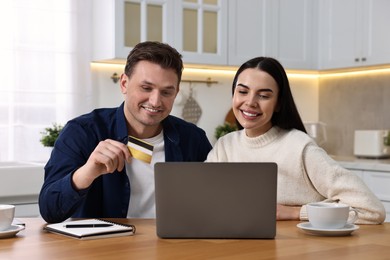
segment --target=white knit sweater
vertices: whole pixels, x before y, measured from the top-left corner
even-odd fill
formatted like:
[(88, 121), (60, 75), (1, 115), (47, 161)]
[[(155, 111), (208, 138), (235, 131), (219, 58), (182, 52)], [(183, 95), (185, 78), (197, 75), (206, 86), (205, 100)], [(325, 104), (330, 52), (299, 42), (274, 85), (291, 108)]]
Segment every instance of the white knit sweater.
[(361, 224), (378, 224), (384, 221), (386, 213), (383, 205), (358, 176), (342, 167), (335, 161), (306, 134), (297, 130), (284, 130), (274, 126), (266, 133), (260, 136), (252, 138), (248, 137), (243, 130), (230, 133), (220, 138), (208, 156), (206, 161), (211, 162), (276, 162), (278, 166), (278, 189), (277, 200), (279, 204), (291, 206), (301, 206), (300, 216), (301, 220), (307, 220), (306, 204), (310, 202), (325, 201), (338, 201), (349, 205), (359, 210), (359, 217), (356, 223)]

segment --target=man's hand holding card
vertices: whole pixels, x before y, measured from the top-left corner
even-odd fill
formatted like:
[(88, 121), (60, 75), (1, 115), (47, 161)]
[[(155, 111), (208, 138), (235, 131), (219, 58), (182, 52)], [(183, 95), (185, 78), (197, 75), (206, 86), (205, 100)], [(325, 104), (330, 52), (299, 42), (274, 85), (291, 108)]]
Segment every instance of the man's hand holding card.
[(137, 159), (149, 164), (151, 163), (153, 151), (153, 145), (142, 140), (131, 136), (129, 136), (128, 139), (128, 143), (127, 145), (131, 153), (133, 158)]

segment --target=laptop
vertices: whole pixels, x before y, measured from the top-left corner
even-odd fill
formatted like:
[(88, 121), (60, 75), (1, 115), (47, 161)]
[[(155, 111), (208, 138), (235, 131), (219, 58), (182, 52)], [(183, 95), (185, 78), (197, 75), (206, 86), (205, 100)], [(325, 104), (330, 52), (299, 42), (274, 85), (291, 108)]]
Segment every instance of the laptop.
[(158, 238), (208, 238), (212, 239), (221, 238), (261, 238), (274, 238), (276, 234), (277, 171), (277, 163), (233, 162), (229, 163), (195, 162), (164, 162), (155, 164), (156, 227)]

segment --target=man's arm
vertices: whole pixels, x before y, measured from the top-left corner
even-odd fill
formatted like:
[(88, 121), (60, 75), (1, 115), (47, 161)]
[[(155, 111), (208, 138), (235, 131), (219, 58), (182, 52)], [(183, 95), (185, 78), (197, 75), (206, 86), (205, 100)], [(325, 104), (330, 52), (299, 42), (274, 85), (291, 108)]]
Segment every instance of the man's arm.
[(130, 153), (125, 144), (112, 140), (108, 140), (100, 142), (94, 139), (94, 135), (82, 128), (79, 124), (73, 122), (66, 125), (57, 140), (50, 159), (45, 167), (45, 179), (40, 193), (39, 200), (40, 213), (47, 222), (61, 222), (72, 216), (78, 209), (83, 202), (92, 183), (100, 175), (123, 169), (125, 158), (130, 158)]
[(92, 183), (95, 179), (101, 175), (114, 172), (115, 170), (122, 171), (125, 166), (125, 163), (131, 159), (130, 153), (126, 145), (115, 140), (107, 139), (108, 140), (101, 141), (92, 153), (89, 158), (87, 162), (74, 173), (72, 179), (72, 183), (75, 189), (80, 190), (88, 188)]

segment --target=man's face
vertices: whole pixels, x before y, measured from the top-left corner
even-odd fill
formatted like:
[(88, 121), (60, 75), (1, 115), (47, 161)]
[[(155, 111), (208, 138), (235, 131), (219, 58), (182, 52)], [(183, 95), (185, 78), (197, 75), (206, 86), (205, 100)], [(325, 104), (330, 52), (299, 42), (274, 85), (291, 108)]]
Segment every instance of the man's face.
[(168, 116), (172, 110), (173, 104), (179, 90), (178, 76), (173, 69), (165, 69), (154, 63), (146, 61), (139, 61), (130, 77), (124, 74), (121, 77), (121, 90), (125, 100), (125, 114), (129, 128), (130, 134), (140, 138), (147, 138), (157, 135), (161, 130), (160, 122)]

